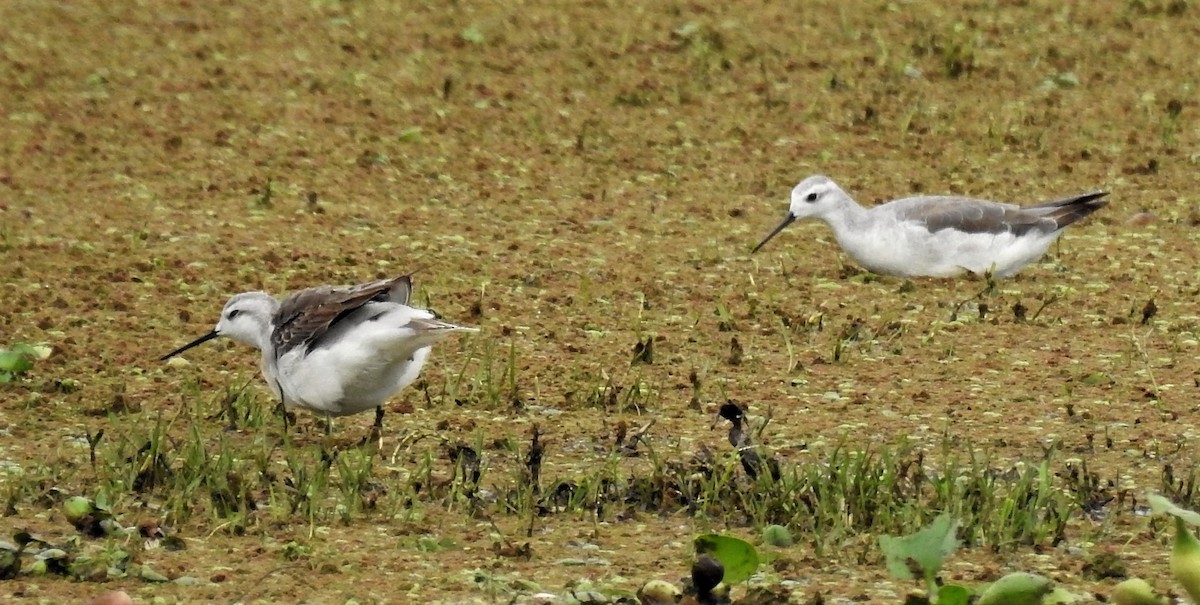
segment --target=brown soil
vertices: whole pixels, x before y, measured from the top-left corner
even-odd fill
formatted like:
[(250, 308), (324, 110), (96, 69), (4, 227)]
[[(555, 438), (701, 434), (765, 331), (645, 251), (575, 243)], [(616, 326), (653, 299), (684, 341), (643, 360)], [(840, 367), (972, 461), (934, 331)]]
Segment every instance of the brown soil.
[[(935, 452), (949, 433), (954, 447), (983, 449), (996, 461), (1037, 459), (1054, 442), (1130, 495), (1160, 488), (1161, 468), (1195, 469), (1200, 376), (1195, 176), (1200, 155), (1196, 5), (1152, 0), (1125, 3), (993, 2), (946, 9), (941, 2), (541, 3), (286, 2), (64, 3), (29, 0), (1, 4), (0, 271), (4, 275), (0, 342), (47, 342), (55, 351), (24, 380), (0, 388), (0, 459), (28, 469), (42, 462), (70, 469), (64, 491), (89, 494), (98, 483), (82, 436), (104, 429), (104, 446), (167, 417), (180, 436), (191, 430), (247, 448), (253, 439), (209, 418), (224, 390), (250, 381), (262, 406), (271, 405), (250, 350), (212, 345), (187, 354), (190, 366), (166, 366), (157, 357), (209, 329), (227, 295), (359, 282), (418, 269), (419, 296), (449, 320), (483, 329), (435, 348), (422, 389), (405, 390), (390, 406), (384, 450), (417, 433), (465, 443), (512, 443), (485, 449), (488, 486), (510, 485), (535, 423), (548, 439), (544, 478), (571, 478), (600, 463), (614, 423), (657, 421), (647, 435), (659, 456), (684, 461), (702, 446), (725, 451), (724, 432), (710, 428), (716, 406), (727, 397), (773, 417), (766, 440), (782, 459), (801, 463), (841, 440), (857, 446), (911, 443)], [(505, 602), (534, 584), (553, 593), (580, 579), (631, 591), (648, 578), (686, 574), (694, 534), (712, 529), (754, 538), (756, 530), (670, 511), (621, 521), (578, 514), (543, 517), (526, 539), (526, 520), (494, 510), (490, 521), (440, 501), (419, 503), (413, 520), (368, 513), (347, 524), (260, 523), (238, 537), (202, 514), (172, 531), (186, 540), (186, 551), (140, 551), (137, 558), (165, 574), (205, 579), (198, 587), (120, 579), (101, 584), (25, 576), (0, 584), (0, 595), (15, 602), (76, 602), (113, 587), (149, 602)], [(839, 250), (823, 224), (795, 224), (754, 257), (748, 251), (781, 217), (791, 185), (817, 172), (830, 175), (865, 204), (924, 190), (1029, 202), (1100, 188), (1112, 190), (1112, 205), (1068, 231), (1047, 257), (978, 300), (983, 281), (866, 279)], [(1015, 568), (1042, 572), (1080, 591), (1106, 593), (1113, 580), (1087, 580), (1080, 569), (1095, 552), (1117, 552), (1133, 572), (1166, 583), (1166, 550), (1127, 503), (1101, 523), (1075, 518), (1063, 546), (996, 553), (975, 549), (958, 554), (944, 576), (974, 584)], [(801, 539), (778, 566), (801, 600), (821, 591), (834, 601), (897, 602), (910, 585), (887, 579), (871, 535), (860, 535), (819, 557)], [(478, 382), (486, 350), (501, 373), (512, 347), (522, 408), (484, 403)], [(57, 539), (74, 534), (55, 509), (20, 500), (5, 524)], [(650, 391), (641, 409), (587, 406), (588, 395), (607, 384)], [(383, 477), (403, 473), (426, 452), (422, 443), (379, 465)], [(529, 561), (496, 552), (500, 534), (533, 550)], [(298, 440), (310, 448), (322, 440), (311, 416), (302, 415)], [(129, 519), (156, 515), (132, 495), (116, 506)], [(359, 436), (371, 421), (367, 414), (337, 423), (338, 435)], [(294, 539), (312, 549), (302, 562), (284, 560), (281, 546)], [(631, 364), (634, 346), (653, 336), (653, 364)], [(445, 392), (461, 371), (468, 385), (460, 407)], [(450, 540), (455, 546), (431, 553), (417, 544), (421, 535)], [(603, 558), (612, 565), (563, 565), (561, 559)], [(702, 411), (688, 406), (697, 374)], [(732, 317), (732, 331), (721, 331), (720, 306)], [(120, 396), (124, 410), (99, 416)], [(858, 329), (836, 360), (835, 346)]]

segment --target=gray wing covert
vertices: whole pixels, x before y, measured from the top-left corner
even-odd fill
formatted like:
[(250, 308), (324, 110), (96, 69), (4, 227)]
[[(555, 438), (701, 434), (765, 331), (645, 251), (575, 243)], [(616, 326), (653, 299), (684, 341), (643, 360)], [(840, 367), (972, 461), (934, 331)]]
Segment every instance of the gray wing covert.
[(300, 345), (311, 351), (332, 326), (351, 313), (369, 302), (392, 302), (407, 305), (412, 289), (410, 275), (397, 277), (349, 287), (339, 288), (325, 286), (307, 289), (294, 293), (282, 301), (274, 319), (274, 327), (271, 338), (277, 358)]
[(1015, 205), (951, 196), (916, 198), (914, 202), (900, 209), (898, 213), (901, 218), (922, 222), (931, 233), (946, 229), (954, 229), (965, 233), (994, 234), (1009, 232), (1019, 236), (1035, 229), (1057, 230), (1057, 223), (1052, 219)]

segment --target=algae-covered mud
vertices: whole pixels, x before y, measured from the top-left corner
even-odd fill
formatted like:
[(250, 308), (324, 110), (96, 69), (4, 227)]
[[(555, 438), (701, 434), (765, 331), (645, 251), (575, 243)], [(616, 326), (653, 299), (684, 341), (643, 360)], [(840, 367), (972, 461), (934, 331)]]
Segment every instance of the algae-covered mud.
[[(1200, 366), (1197, 56), (1200, 8), (1191, 2), (687, 2), (28, 2), (0, 4), (0, 293), (0, 347), (21, 357), (0, 373), (0, 497), (3, 501), (0, 600), (16, 603), (78, 602), (119, 589), (139, 603), (525, 603), (629, 600), (644, 582), (688, 576), (698, 534), (730, 534), (754, 544), (762, 563), (730, 596), (743, 602), (899, 603), (926, 583), (891, 577), (878, 538), (910, 534), (948, 512), (957, 522), (958, 548), (939, 571), (942, 581), (976, 588), (1015, 570), (1043, 575), (1087, 603), (1134, 575), (1181, 595), (1168, 573), (1171, 524), (1145, 514), (1149, 491), (1195, 510)], [(300, 409), (286, 430), (251, 348), (216, 340), (168, 364), (158, 358), (212, 328), (230, 294), (369, 281), (414, 272), (414, 302), (449, 322), (481, 328), (438, 343), (419, 380), (388, 402), (382, 435), (366, 444), (372, 413), (325, 421)], [(1008, 280), (874, 276), (851, 262), (823, 223), (798, 221), (752, 256), (749, 251), (784, 217), (791, 187), (810, 174), (827, 174), (865, 206), (912, 194), (954, 194), (1028, 204), (1104, 189), (1110, 204), (1067, 230), (1042, 259)]]

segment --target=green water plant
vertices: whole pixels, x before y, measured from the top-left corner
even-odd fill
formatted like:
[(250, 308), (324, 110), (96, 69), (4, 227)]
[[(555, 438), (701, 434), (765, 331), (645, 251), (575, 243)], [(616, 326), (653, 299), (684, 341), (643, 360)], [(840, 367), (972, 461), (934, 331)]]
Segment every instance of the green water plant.
[(910, 535), (902, 536), (881, 536), (879, 542), (890, 574), (900, 579), (923, 580), (927, 587), (930, 603), (947, 604), (966, 604), (969, 593), (965, 588), (955, 585), (939, 585), (937, 577), (946, 559), (957, 548), (956, 529), (959, 522), (948, 514), (942, 514), (927, 526)]
[(697, 553), (701, 555), (708, 555), (720, 562), (724, 569), (723, 582), (727, 585), (732, 585), (745, 581), (757, 570), (759, 563), (758, 553), (752, 545), (745, 541), (734, 537), (717, 534), (706, 534), (695, 537), (694, 543)]
[(6, 348), (0, 348), (0, 384), (11, 382), (31, 369), (36, 361), (44, 360), (50, 356), (52, 349), (46, 345), (33, 345), (25, 343), (16, 343)]
[(1165, 605), (1166, 601), (1155, 593), (1150, 584), (1141, 578), (1129, 578), (1116, 585), (1110, 596), (1111, 601), (1117, 605)]
[(898, 537), (882, 536), (879, 541), (889, 571), (895, 578), (921, 580), (927, 587), (928, 598), (910, 597), (905, 603), (922, 603), (940, 605), (1044, 605), (1056, 605), (1077, 602), (1081, 597), (1061, 588), (1055, 588), (1051, 580), (1040, 575), (1018, 571), (1006, 575), (990, 584), (974, 590), (955, 584), (942, 583), (938, 577), (945, 560), (958, 546), (956, 535), (958, 520), (944, 512), (928, 525), (912, 534)]
[(765, 544), (781, 548), (790, 547), (793, 543), (793, 539), (786, 527), (772, 523), (763, 529), (763, 540)]
[(1184, 588), (1195, 602), (1200, 602), (1200, 542), (1188, 528), (1183, 518), (1176, 516), (1175, 521), (1175, 536), (1173, 550), (1170, 562), (1170, 569), (1174, 577)]
[(1053, 590), (1053, 584), (1051, 580), (1041, 575), (1024, 572), (1015, 572), (1006, 575), (989, 585), (981, 594), (975, 605), (1038, 605), (1044, 602), (1043, 598), (1051, 594)]
[(1194, 602), (1200, 602), (1200, 542), (1188, 526), (1200, 526), (1200, 513), (1179, 507), (1166, 498), (1155, 494), (1151, 494), (1146, 497), (1153, 512), (1160, 515), (1168, 515), (1173, 518), (1175, 531), (1172, 552), (1170, 559), (1170, 570), (1173, 576), (1191, 597)]

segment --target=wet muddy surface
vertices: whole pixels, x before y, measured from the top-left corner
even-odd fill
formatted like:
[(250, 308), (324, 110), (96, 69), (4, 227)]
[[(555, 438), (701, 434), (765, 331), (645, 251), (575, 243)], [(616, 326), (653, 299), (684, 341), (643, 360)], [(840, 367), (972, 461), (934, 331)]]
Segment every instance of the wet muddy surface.
[[(760, 543), (758, 521), (739, 503), (680, 496), (694, 464), (731, 469), (733, 492), (762, 489), (740, 471), (715, 412), (728, 399), (769, 422), (756, 441), (787, 469), (814, 469), (839, 449), (900, 452), (933, 472), (974, 455), (997, 474), (1043, 462), (1060, 490), (1096, 496), (1076, 507), (1056, 541), (966, 546), (942, 575), (973, 585), (1016, 569), (1041, 572), (1082, 594), (1106, 594), (1115, 580), (1087, 572), (1098, 554), (1115, 554), (1132, 574), (1165, 579), (1167, 532), (1137, 512), (1144, 493), (1196, 478), (1200, 373), (1196, 86), (1197, 7), (1185, 2), (980, 2), (950, 9), (936, 2), (529, 4), (374, 2), (58, 3), (26, 1), (1, 6), (0, 119), (0, 345), (47, 343), (53, 353), (0, 390), (0, 494), (9, 500), (1, 525), (96, 551), (121, 550), (175, 582), (149, 582), (128, 571), (85, 580), (23, 574), (0, 585), (11, 602), (76, 602), (114, 587), (149, 602), (489, 603), (580, 586), (631, 593), (647, 579), (686, 576), (695, 534), (719, 530)], [(226, 343), (197, 348), (172, 365), (157, 357), (210, 330), (229, 294), (361, 282), (414, 271), (419, 304), (482, 332), (439, 343), (419, 382), (390, 401), (381, 444), (354, 447), (371, 423), (370, 413), (335, 421), (332, 436), (308, 413), (285, 435), (251, 349)], [(1045, 257), (1012, 279), (903, 279), (870, 275), (852, 264), (820, 222), (795, 223), (752, 257), (749, 250), (781, 219), (793, 184), (809, 174), (828, 174), (865, 206), (913, 193), (952, 193), (1028, 204), (1097, 189), (1110, 190), (1110, 205), (1067, 231)], [(875, 541), (889, 523), (814, 530), (799, 513), (786, 519), (797, 545), (778, 552), (761, 584), (789, 590), (793, 601), (898, 603), (914, 585), (889, 579)], [(104, 495), (123, 526), (153, 520), (186, 546), (173, 551), (135, 537), (81, 538), (59, 510), (64, 497)], [(658, 497), (626, 491), (603, 507), (539, 499), (557, 485), (593, 486), (658, 477)], [(533, 427), (540, 432), (539, 494), (528, 493)], [(216, 487), (220, 479), (258, 466), (262, 484)], [(191, 471), (206, 478), (185, 495), (168, 487)], [(325, 468), (329, 489), (295, 497)], [(160, 443), (166, 472), (142, 449)], [(467, 446), (480, 466), (461, 463)], [(364, 483), (346, 489), (355, 468)]]

